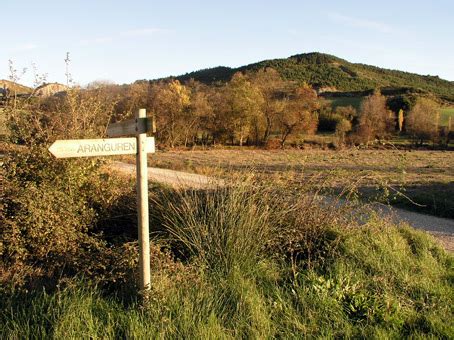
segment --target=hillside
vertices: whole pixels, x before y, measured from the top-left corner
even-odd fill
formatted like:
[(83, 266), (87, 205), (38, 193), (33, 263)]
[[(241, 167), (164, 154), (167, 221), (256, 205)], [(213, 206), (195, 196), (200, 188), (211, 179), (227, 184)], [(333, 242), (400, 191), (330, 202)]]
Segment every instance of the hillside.
[(17, 83), (7, 80), (1, 79), (0, 82), (0, 88), (7, 88), (12, 92), (16, 91), (18, 95), (19, 94), (31, 93), (34, 90), (31, 88)]
[(348, 92), (367, 91), (378, 87), (398, 90), (403, 89), (407, 91), (426, 92), (432, 93), (445, 101), (454, 102), (454, 82), (441, 79), (437, 76), (425, 76), (401, 71), (385, 69), (374, 66), (349, 62), (337, 57), (320, 53), (308, 53), (296, 55), (283, 59), (267, 60), (236, 68), (219, 67), (201, 70), (175, 77), (181, 81), (193, 79), (206, 83), (229, 80), (235, 72), (255, 71), (262, 68), (271, 67), (277, 70), (285, 79), (300, 82), (306, 82), (318, 89), (330, 91)]

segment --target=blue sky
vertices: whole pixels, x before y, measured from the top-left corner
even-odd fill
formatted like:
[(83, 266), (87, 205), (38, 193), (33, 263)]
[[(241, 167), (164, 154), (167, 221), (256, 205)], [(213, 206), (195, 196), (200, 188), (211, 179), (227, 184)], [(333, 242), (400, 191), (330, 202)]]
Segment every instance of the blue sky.
[(83, 85), (95, 80), (109, 80), (119, 83), (127, 83), (139, 79), (152, 79), (221, 65), (234, 67), (266, 59), (287, 57), (295, 54), (316, 51), (332, 54), (351, 61), (423, 74), (438, 75), (443, 78), (454, 81), (454, 0), (374, 1), (287, 1), (247, 1), (205, 1), (85, 0), (59, 1), (53, 0), (0, 0), (3, 26), (0, 44), (0, 79), (9, 77), (8, 60), (13, 60), (16, 69), (29, 68), (20, 81), (29, 85), (33, 83), (31, 63), (35, 63), (39, 73), (48, 73), (47, 81), (65, 82), (65, 54), (70, 51), (70, 71), (75, 82)]

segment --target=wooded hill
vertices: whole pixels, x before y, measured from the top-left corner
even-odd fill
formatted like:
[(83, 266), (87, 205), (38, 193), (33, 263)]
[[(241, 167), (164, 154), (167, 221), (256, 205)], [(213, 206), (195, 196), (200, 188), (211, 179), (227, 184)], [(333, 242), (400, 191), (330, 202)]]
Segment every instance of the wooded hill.
[(362, 96), (364, 91), (368, 91), (378, 87), (390, 92), (401, 92), (432, 93), (444, 101), (454, 103), (454, 82), (442, 79), (437, 76), (423, 75), (394, 70), (385, 69), (364, 64), (352, 63), (332, 55), (315, 52), (295, 55), (288, 58), (267, 60), (236, 68), (224, 67), (218, 67), (201, 70), (174, 77), (181, 81), (192, 79), (205, 83), (224, 82), (230, 80), (235, 72), (254, 72), (260, 69), (270, 67), (276, 69), (284, 79), (301, 83), (306, 82), (322, 92), (327, 94), (341, 92), (345, 95)]

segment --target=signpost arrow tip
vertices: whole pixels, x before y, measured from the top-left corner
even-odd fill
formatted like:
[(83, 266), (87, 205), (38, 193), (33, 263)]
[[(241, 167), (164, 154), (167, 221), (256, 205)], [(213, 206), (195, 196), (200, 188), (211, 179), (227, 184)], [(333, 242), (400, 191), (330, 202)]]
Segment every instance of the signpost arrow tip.
[(48, 149), (51, 154), (55, 157), (57, 157), (56, 150), (56, 142), (54, 142)]

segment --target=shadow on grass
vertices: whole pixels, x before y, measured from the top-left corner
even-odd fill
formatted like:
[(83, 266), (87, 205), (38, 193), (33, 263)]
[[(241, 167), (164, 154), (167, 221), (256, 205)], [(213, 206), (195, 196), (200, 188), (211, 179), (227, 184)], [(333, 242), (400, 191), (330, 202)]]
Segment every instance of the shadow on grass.
[(440, 217), (454, 219), (454, 182), (443, 183), (441, 182), (435, 182), (428, 184), (416, 184), (395, 188), (391, 190), (386, 186), (379, 188), (372, 186), (365, 185), (358, 188), (362, 200), (367, 201), (385, 203), (403, 209)]
[(416, 203), (419, 205), (417, 205), (400, 195), (391, 203), (396, 206), (404, 209), (413, 210), (441, 217), (454, 219), (454, 182), (443, 183), (435, 182), (434, 183), (418, 185), (413, 185), (405, 187), (404, 193)]

